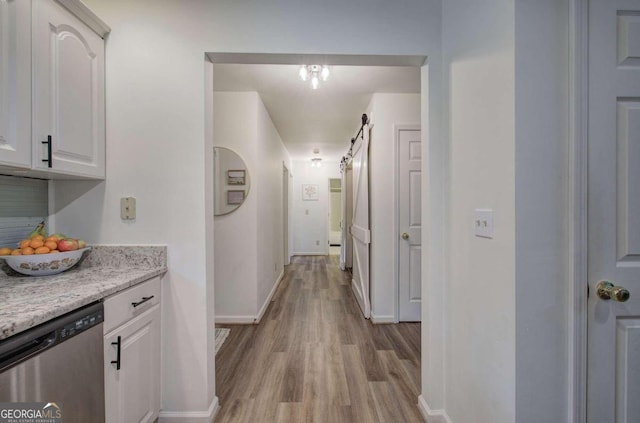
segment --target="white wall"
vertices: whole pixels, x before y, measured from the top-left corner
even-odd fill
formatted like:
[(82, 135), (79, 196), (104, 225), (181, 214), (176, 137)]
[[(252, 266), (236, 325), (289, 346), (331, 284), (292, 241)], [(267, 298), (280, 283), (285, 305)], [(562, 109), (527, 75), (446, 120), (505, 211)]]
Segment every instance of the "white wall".
[(257, 153), (259, 160), (257, 179), (258, 192), (257, 237), (258, 262), (257, 275), (257, 310), (265, 309), (265, 303), (277, 280), (284, 270), (284, 263), (283, 194), (282, 177), (283, 165), (290, 169), (291, 161), (288, 153), (261, 99), (258, 97), (257, 110)]
[(228, 148), (236, 152), (246, 163), (249, 179), (252, 184), (244, 203), (232, 213), (214, 217), (214, 239), (215, 257), (214, 261), (215, 299), (216, 316), (245, 316), (249, 320), (257, 314), (257, 302), (258, 246), (257, 248), (259, 193), (259, 156), (257, 152), (258, 134), (257, 122), (259, 97), (256, 92), (213, 92), (213, 142), (215, 146)]
[[(85, 0), (88, 5), (113, 28), (106, 45), (107, 181), (102, 183), (80, 182), (55, 182), (57, 230), (84, 234), (88, 241), (96, 243), (163, 243), (168, 245), (168, 274), (164, 282), (165, 290), (163, 320), (163, 417), (205, 422), (214, 397), (214, 356), (210, 340), (214, 327), (207, 318), (207, 304), (212, 304), (213, 281), (206, 264), (213, 263), (213, 251), (205, 229), (211, 189), (205, 189), (206, 171), (212, 164), (210, 149), (205, 147), (205, 70), (203, 63), (205, 52), (374, 54), (406, 54), (429, 55), (431, 64), (437, 64), (440, 50), (440, 0), (407, 0), (402, 6), (382, 0), (345, 2), (338, 0), (302, 4), (293, 0), (258, 2), (254, 3), (195, 0), (186, 3), (176, 0)], [(119, 198), (130, 195), (137, 196), (138, 220), (124, 223), (119, 217)], [(439, 82), (437, 70), (429, 75)]]
[[(513, 2), (497, 1), (453, 1), (443, 3), (443, 57), (445, 69), (445, 90), (450, 95), (444, 109), (448, 123), (450, 151), (449, 193), (450, 197), (449, 272), (444, 299), (446, 330), (444, 407), (452, 422), (511, 422), (515, 421), (515, 227), (515, 158), (514, 7)], [(473, 213), (475, 208), (490, 208), (495, 210), (495, 235), (493, 239), (475, 237), (473, 231)]]
[[(323, 162), (320, 168), (311, 167), (311, 161), (293, 161), (293, 191), (292, 195), (293, 217), (294, 254), (302, 255), (307, 254), (328, 254), (329, 194), (329, 178), (341, 178), (339, 162)], [(314, 184), (319, 186), (319, 201), (302, 201), (302, 184)]]
[(214, 217), (215, 256), (215, 298), (216, 320), (222, 322), (252, 322), (257, 318), (278, 278), (283, 271), (282, 176), (283, 163), (290, 167), (290, 158), (275, 127), (272, 122), (258, 93), (254, 92), (213, 92), (213, 145), (230, 148), (240, 155), (247, 165), (251, 187), (244, 203), (232, 213)]
[[(455, 0), (443, 3), (443, 55), (445, 95), (443, 103), (445, 135), (450, 148), (442, 155), (448, 159), (448, 176), (445, 181), (447, 226), (447, 277), (445, 282), (430, 281), (425, 285), (442, 298), (445, 343), (423, 342), (423, 400), (436, 421), (463, 422), (506, 422), (567, 421), (567, 342), (567, 199), (568, 63), (568, 2), (520, 2)], [(491, 208), (495, 210), (496, 234), (492, 240), (473, 237), (473, 208)], [(433, 384), (431, 376), (439, 366), (444, 366), (443, 391)], [(423, 324), (423, 339), (432, 336), (432, 327)], [(438, 316), (428, 309), (426, 316)]]
[(395, 208), (396, 182), (395, 177), (397, 162), (394, 125), (402, 124), (419, 125), (421, 117), (420, 94), (402, 94), (374, 93), (367, 110), (372, 126), (370, 142), (370, 188), (371, 266), (370, 273), (372, 316), (373, 320), (379, 319), (386, 322), (393, 321), (397, 315), (397, 222), (397, 214)]

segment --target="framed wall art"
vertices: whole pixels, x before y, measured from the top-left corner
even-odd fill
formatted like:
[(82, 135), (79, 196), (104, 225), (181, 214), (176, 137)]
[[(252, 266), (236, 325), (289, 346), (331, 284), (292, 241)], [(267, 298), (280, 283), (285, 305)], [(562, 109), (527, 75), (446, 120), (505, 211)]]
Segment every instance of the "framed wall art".
[(245, 185), (246, 181), (246, 175), (245, 170), (228, 170), (227, 173), (227, 184), (230, 185)]
[(227, 193), (227, 204), (230, 205), (238, 205), (242, 204), (245, 198), (245, 191), (243, 190), (228, 190)]
[(318, 201), (319, 199), (319, 185), (315, 184), (302, 184), (302, 200), (305, 201)]

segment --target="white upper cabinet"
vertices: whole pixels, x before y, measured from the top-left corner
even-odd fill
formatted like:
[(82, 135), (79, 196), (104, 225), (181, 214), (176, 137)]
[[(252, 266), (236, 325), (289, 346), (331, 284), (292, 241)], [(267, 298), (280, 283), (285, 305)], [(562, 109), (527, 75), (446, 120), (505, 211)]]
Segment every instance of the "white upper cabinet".
[(30, 30), (31, 2), (22, 0), (0, 1), (0, 165), (24, 168), (31, 168), (31, 37)]
[(0, 173), (55, 179), (85, 178), (104, 179), (105, 173), (104, 39), (110, 29), (79, 0), (0, 0)]
[(32, 164), (33, 168), (61, 174), (105, 178), (105, 121), (104, 98), (104, 41), (99, 35), (59, 3), (53, 0), (34, 0), (32, 24), (33, 44), (33, 133)]

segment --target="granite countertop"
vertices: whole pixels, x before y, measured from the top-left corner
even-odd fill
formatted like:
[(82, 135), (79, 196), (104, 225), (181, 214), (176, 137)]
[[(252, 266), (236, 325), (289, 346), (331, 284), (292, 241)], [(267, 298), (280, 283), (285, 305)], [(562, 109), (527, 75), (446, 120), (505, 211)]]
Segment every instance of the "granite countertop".
[(0, 340), (6, 338), (69, 312), (166, 272), (166, 246), (93, 246), (91, 252), (83, 262), (75, 268), (56, 275), (37, 277), (19, 275), (11, 271), (5, 264), (0, 271)]

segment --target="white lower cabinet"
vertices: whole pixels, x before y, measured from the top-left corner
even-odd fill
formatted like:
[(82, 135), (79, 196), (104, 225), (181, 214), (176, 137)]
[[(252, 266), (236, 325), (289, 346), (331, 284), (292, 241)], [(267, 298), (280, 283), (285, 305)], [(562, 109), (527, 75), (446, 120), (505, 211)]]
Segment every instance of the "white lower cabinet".
[(104, 339), (105, 374), (105, 397), (106, 423), (120, 423), (153, 422), (158, 418), (160, 405), (160, 278), (155, 278), (106, 299), (105, 304), (105, 322), (116, 320), (126, 314), (130, 318), (111, 330), (105, 325), (106, 332)]

